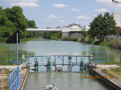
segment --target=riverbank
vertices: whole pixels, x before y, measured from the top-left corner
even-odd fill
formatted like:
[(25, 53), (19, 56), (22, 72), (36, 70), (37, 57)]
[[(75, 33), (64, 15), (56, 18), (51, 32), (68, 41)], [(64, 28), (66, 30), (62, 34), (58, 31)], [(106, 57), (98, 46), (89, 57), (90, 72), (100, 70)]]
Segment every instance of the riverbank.
[[(36, 37), (32, 38), (21, 38), (20, 41), (28, 41), (38, 38)], [(5, 41), (9, 38), (7, 37), (3, 37), (5, 38), (0, 38), (0, 42), (3, 42), (1, 43), (5, 42), (7, 42)]]
[(6, 51), (8, 47), (1, 45), (0, 46), (0, 54), (1, 54), (5, 51)]
[[(103, 84), (108, 86), (110, 89), (111, 90), (121, 90), (121, 82), (113, 77), (112, 75), (107, 75), (107, 74), (102, 72), (101, 70), (92, 68), (90, 71), (91, 76), (88, 76), (88, 80), (89, 79), (95, 79), (100, 80)], [(86, 78), (87, 78), (87, 77), (83, 77)]]

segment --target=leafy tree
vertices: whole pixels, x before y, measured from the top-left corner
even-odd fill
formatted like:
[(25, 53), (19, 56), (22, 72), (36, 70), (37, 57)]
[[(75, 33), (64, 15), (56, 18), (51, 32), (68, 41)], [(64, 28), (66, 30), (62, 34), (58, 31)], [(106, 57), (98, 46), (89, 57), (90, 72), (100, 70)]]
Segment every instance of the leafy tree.
[[(26, 19), (27, 24), (27, 28), (37, 28), (37, 27), (34, 20), (28, 20)], [(28, 32), (27, 35), (27, 37), (33, 37), (37, 35), (37, 32)]]
[(5, 12), (8, 19), (14, 24), (17, 29), (15, 30), (19, 29), (21, 33), (20, 35), (21, 37), (25, 37), (27, 32), (26, 31), (27, 24), (26, 21), (25, 17), (23, 13), (23, 9), (21, 7), (17, 6), (13, 6), (12, 8), (8, 8), (4, 9)]
[(88, 34), (91, 35), (89, 36), (93, 38), (97, 37), (99, 40), (100, 41), (104, 41), (105, 36), (110, 35), (116, 35), (117, 33), (116, 28), (117, 30), (117, 28), (116, 24), (112, 15), (110, 15), (107, 11), (104, 15), (103, 17), (102, 14), (98, 15), (90, 24), (91, 29), (90, 27)]
[(87, 33), (85, 26), (81, 31), (81, 35), (82, 33), (83, 37), (86, 37), (88, 35), (88, 31)]
[(3, 37), (7, 37), (11, 36), (16, 29), (16, 28), (13, 23), (9, 20), (8, 19), (6, 16), (6, 12), (1, 8), (3, 7), (0, 7), (0, 14), (1, 12), (0, 17), (0, 36)]
[(60, 26), (55, 27), (58, 28), (60, 28)]
[(51, 29), (51, 27), (46, 27), (46, 29)]
[(37, 28), (37, 27), (34, 20), (28, 20), (27, 24), (27, 28)]

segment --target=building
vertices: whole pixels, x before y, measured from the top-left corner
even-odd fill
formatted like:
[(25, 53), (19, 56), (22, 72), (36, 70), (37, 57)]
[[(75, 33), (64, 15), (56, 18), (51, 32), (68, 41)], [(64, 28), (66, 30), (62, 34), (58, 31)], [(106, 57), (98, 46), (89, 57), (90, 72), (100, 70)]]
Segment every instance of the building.
[(121, 27), (121, 12), (113, 12), (112, 14), (116, 23), (117, 27)]

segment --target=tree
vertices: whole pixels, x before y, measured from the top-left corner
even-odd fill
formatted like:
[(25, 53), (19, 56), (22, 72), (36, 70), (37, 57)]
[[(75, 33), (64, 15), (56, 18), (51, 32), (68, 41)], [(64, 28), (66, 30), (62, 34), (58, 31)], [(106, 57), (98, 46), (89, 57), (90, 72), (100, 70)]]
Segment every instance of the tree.
[(34, 20), (28, 20), (27, 24), (27, 28), (37, 28), (37, 27)]
[(107, 11), (104, 15), (103, 17), (102, 14), (98, 15), (90, 24), (90, 28), (88, 32), (89, 36), (90, 34), (90, 37), (94, 38), (96, 37), (100, 40), (98, 41), (104, 41), (105, 36), (110, 35), (116, 35), (117, 33), (116, 28), (117, 30), (117, 28), (116, 24), (112, 15), (110, 15)]
[(60, 28), (60, 26), (55, 27), (58, 28)]
[[(27, 28), (37, 28), (37, 27), (34, 20), (30, 20), (26, 19), (27, 24)], [(33, 37), (37, 35), (37, 32), (28, 32), (27, 35), (27, 37)]]
[(16, 29), (16, 28), (12, 22), (6, 17), (6, 13), (2, 8), (1, 6), (0, 9), (0, 14), (1, 12), (0, 17), (0, 36), (3, 37), (7, 37), (11, 36)]
[(15, 25), (17, 31), (17, 29), (19, 29), (21, 33), (20, 35), (21, 37), (25, 37), (27, 32), (26, 33), (27, 22), (26, 24), (26, 19), (23, 13), (23, 9), (21, 7), (17, 6), (13, 6), (12, 8), (8, 8), (4, 9), (5, 13), (5, 14), (10, 21)]
[(83, 37), (86, 37), (88, 35), (88, 31), (87, 33), (85, 26), (81, 31), (81, 35), (82, 33)]

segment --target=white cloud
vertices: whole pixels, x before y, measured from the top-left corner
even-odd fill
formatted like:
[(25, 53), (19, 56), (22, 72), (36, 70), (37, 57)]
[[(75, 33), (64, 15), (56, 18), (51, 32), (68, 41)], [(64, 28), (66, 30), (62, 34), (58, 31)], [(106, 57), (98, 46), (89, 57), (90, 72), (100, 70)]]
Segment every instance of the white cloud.
[(63, 16), (56, 16), (52, 14), (47, 17), (49, 18), (63, 18)]
[(53, 4), (53, 7), (61, 8), (68, 7), (68, 5), (60, 4)]
[(48, 18), (57, 18), (57, 16), (56, 16), (52, 14), (53, 15), (49, 15)]
[(35, 13), (30, 13), (33, 15), (35, 15)]
[(96, 9), (96, 12), (102, 13), (105, 12), (109, 12), (109, 11), (103, 8), (99, 9)]
[(76, 19), (92, 19), (90, 17), (79, 15), (81, 16), (76, 17)]
[(7, 2), (38, 2), (40, 0), (4, 0)]
[(96, 17), (98, 15), (95, 14), (92, 16)]
[(17, 3), (12, 3), (8, 4), (11, 6), (15, 6), (28, 7), (38, 7), (39, 5), (33, 2), (29, 3), (21, 2)]
[(58, 22), (60, 22), (64, 24), (66, 24), (68, 24), (64, 22), (66, 21), (62, 20), (58, 20)]
[(81, 10), (74, 8), (70, 10), (78, 12)]
[(62, 20), (60, 20), (58, 21), (64, 23), (66, 21)]

